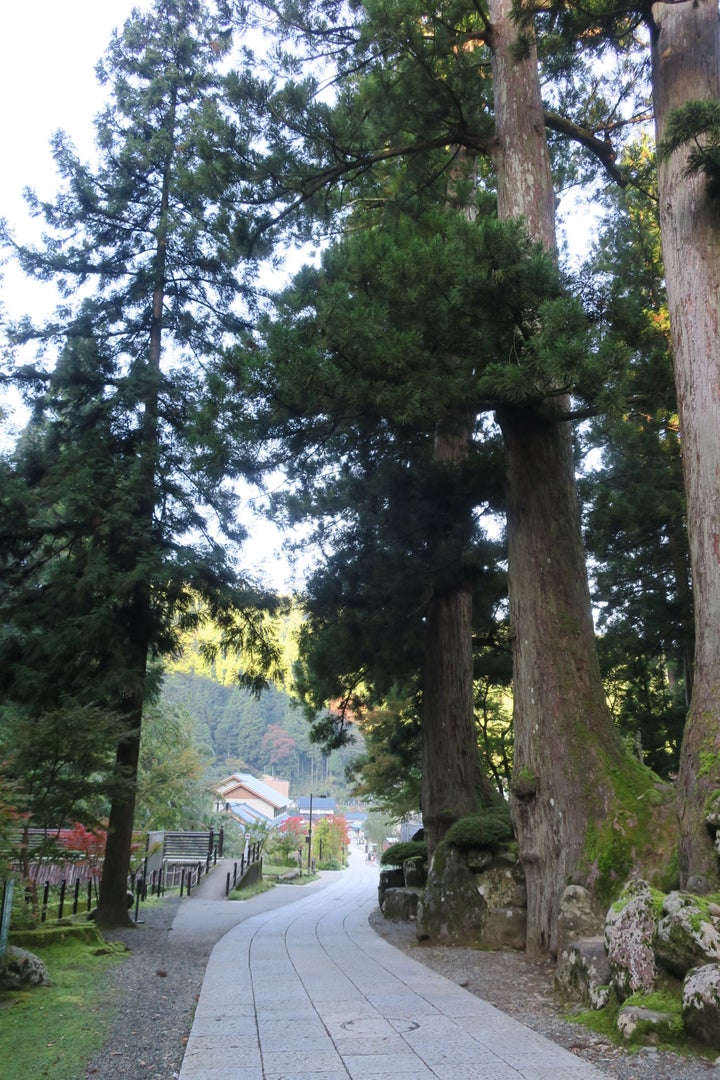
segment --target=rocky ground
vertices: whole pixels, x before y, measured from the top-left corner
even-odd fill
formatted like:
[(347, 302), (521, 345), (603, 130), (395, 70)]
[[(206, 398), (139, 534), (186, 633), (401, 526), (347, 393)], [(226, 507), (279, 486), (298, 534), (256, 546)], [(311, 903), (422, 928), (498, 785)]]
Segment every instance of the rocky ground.
[[(106, 1045), (84, 1074), (93, 1080), (172, 1080), (177, 1077), (211, 946), (207, 941), (193, 948), (173, 946), (168, 935), (178, 902), (175, 898), (159, 908), (148, 908), (142, 927), (106, 935), (127, 942), (132, 952), (113, 974), (118, 996), (118, 1011)], [(720, 1064), (698, 1057), (684, 1057), (650, 1049), (632, 1053), (616, 1047), (603, 1038), (565, 1018), (565, 1007), (553, 990), (551, 961), (528, 961), (523, 954), (421, 945), (417, 942), (413, 924), (385, 920), (378, 909), (370, 918), (371, 925), (386, 941), (596, 1066), (615, 1080), (709, 1080), (720, 1075)]]

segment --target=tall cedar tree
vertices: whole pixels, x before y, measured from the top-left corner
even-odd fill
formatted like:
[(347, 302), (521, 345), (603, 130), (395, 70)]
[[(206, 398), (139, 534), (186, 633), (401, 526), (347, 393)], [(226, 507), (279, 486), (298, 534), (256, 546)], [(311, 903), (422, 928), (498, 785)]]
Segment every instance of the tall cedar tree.
[(581, 40), (588, 50), (608, 41), (625, 49), (636, 27), (643, 26), (651, 64), (653, 109), (659, 154), (658, 175), (659, 214), (682, 445), (695, 619), (693, 690), (680, 759), (677, 790), (680, 827), (680, 871), (683, 884), (695, 876), (717, 886), (720, 882), (720, 866), (713, 843), (720, 819), (714, 804), (720, 778), (720, 728), (717, 722), (717, 692), (720, 681), (720, 636), (717, 629), (720, 606), (720, 502), (717, 479), (720, 469), (720, 429), (717, 423), (716, 389), (720, 375), (719, 318), (720, 274), (720, 230), (718, 226), (718, 195), (720, 123), (720, 25), (717, 0), (698, 0), (694, 3), (638, 3), (620, 10), (610, 3), (590, 12), (584, 5), (564, 4), (552, 10), (549, 17), (554, 34), (561, 28), (568, 40)]
[(621, 730), (652, 769), (665, 778), (676, 774), (688, 702), (692, 687), (693, 622), (681, 452), (656, 199), (655, 158), (649, 140), (643, 139), (625, 153), (620, 166), (642, 180), (642, 187), (609, 187), (604, 199), (609, 215), (590, 260), (593, 308), (602, 331), (618, 338), (628, 350), (626, 387), (619, 407), (592, 421), (583, 435), (583, 445), (601, 451), (601, 461), (580, 481), (585, 503), (585, 539), (594, 561), (593, 598), (601, 634), (599, 641), (601, 666), (613, 714)]
[[(497, 410), (505, 442), (510, 611), (514, 648), (514, 745), (513, 814), (528, 891), (527, 947), (531, 952), (550, 948), (560, 899), (567, 882), (582, 875), (588, 883), (588, 836), (599, 831), (618, 809), (618, 788), (639, 772), (625, 753), (613, 725), (601, 682), (581, 536), (567, 400), (560, 385), (543, 399)], [(532, 236), (551, 254), (556, 249), (554, 196), (536, 49), (530, 28), (519, 29), (510, 0), (490, 0), (490, 15), (497, 146), (498, 210), (500, 218), (523, 219)]]
[(653, 91), (657, 142), (664, 151), (658, 169), (660, 221), (682, 443), (695, 615), (695, 643), (693, 688), (678, 772), (681, 883), (703, 876), (714, 888), (720, 885), (720, 864), (713, 839), (720, 824), (720, 725), (718, 721), (718, 692), (720, 685), (720, 427), (718, 423), (718, 387), (720, 383), (720, 160), (717, 150), (720, 134), (720, 26), (717, 0), (700, 0), (692, 4), (657, 4), (651, 8)]
[(97, 74), (111, 88), (110, 103), (96, 121), (98, 165), (83, 165), (62, 133), (54, 137), (54, 157), (65, 187), (52, 203), (28, 194), (30, 207), (49, 227), (41, 247), (13, 246), (20, 265), (35, 278), (56, 283), (64, 299), (54, 318), (38, 328), (28, 323), (15, 328), (14, 341), (60, 348), (61, 362), (55, 370), (23, 369), (18, 373), (36, 413), (12, 467), (28, 488), (27, 506), (15, 500), (17, 524), (4, 539), (3, 609), (10, 614), (3, 648), (22, 658), (6, 690), (32, 711), (46, 707), (27, 691), (27, 646), (41, 638), (33, 675), (59, 703), (90, 701), (116, 713), (119, 727), (108, 837), (97, 916), (103, 926), (127, 923), (126, 882), (132, 839), (134, 797), (143, 710), (152, 690), (147, 661), (174, 649), (179, 629), (201, 618), (198, 597), (225, 630), (225, 645), (255, 651), (244, 678), (258, 689), (275, 654), (255, 605), (263, 599), (234, 573), (229, 556), (213, 537), (221, 529), (233, 542), (243, 539), (222, 481), (226, 452), (221, 431), (208, 422), (206, 373), (229, 333), (238, 332), (239, 264), (244, 254), (240, 188), (253, 168), (248, 143), (254, 122), (252, 109), (230, 114), (220, 67), (233, 41), (223, 4), (212, 14), (200, 0), (159, 0), (149, 14), (135, 13), (113, 38)]
[[(401, 694), (421, 702), (423, 754), (426, 760), (422, 802), (426, 831), (432, 846), (451, 821), (498, 797), (485, 775), (479, 773), (473, 686), (473, 631), (489, 639), (503, 589), (497, 565), (502, 550), (482, 536), (476, 515), (479, 505), (493, 506), (499, 488), (497, 441), (474, 442), (464, 433), (460, 459), (438, 457), (437, 442), (447, 445), (448, 418), (482, 398), (491, 368), (504, 370), (503, 357), (514, 345), (521, 354), (537, 290), (557, 287), (517, 230), (499, 230), (495, 221), (470, 222), (453, 210), (427, 212), (418, 220), (388, 212), (377, 229), (360, 230), (329, 249), (320, 271), (305, 270), (278, 303), (278, 317), (265, 328), (266, 353), (256, 353), (258, 398), (265, 401), (270, 432), (282, 439), (292, 475), (306, 488), (288, 507), (296, 517), (315, 519), (319, 541), (332, 547), (332, 555), (309, 583), (310, 629), (304, 643), (306, 694), (314, 706), (331, 699), (346, 701), (350, 711)], [(442, 619), (436, 612), (458, 594), (468, 609), (460, 619)], [(462, 677), (444, 678), (460, 653), (463, 659)], [(343, 732), (331, 714), (325, 731), (336, 740)], [(268, 382), (274, 388), (271, 400), (263, 392)], [(502, 294), (493, 275), (506, 283)]]
[[(652, 779), (623, 752), (605, 701), (595, 643), (575, 487), (568, 394), (581, 367), (576, 342), (557, 319), (553, 347), (536, 351), (532, 373), (523, 364), (506, 366), (504, 393), (494, 398), (506, 448), (511, 613), (515, 651), (516, 824), (529, 887), (528, 946), (536, 950), (550, 945), (561, 893), (570, 877), (581, 878), (607, 891), (627, 867), (616, 867), (600, 882), (596, 859), (618, 814)], [(315, 174), (317, 183), (353, 173), (350, 155), (339, 148), (356, 145), (355, 170), (367, 175), (374, 164), (393, 158), (404, 161), (403, 180), (390, 188), (408, 198), (440, 170), (452, 168), (463, 150), (474, 156), (478, 178), (492, 165), (496, 173), (499, 215), (504, 219), (523, 219), (531, 238), (552, 254), (555, 249), (554, 199), (545, 124), (576, 134), (603, 163), (613, 163), (606, 141), (548, 114), (543, 105), (532, 32), (521, 26), (510, 3), (496, 3), (472, 15), (452, 4), (433, 14), (410, 7), (388, 14), (383, 5), (367, 4), (360, 12), (356, 38), (365, 72), (350, 83), (339, 114), (345, 121), (336, 149), (345, 161)], [(336, 33), (321, 4), (317, 23), (308, 30), (334, 42), (350, 35), (346, 27)], [(386, 198), (389, 190), (378, 182), (374, 197)], [(438, 791), (448, 784), (447, 776), (438, 778)], [(294, 26), (301, 20), (293, 5)]]

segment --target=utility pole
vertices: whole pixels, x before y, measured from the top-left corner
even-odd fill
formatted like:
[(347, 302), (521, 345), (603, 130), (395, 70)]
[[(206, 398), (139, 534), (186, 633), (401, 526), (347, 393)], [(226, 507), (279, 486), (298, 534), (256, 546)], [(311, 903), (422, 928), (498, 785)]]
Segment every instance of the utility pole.
[(308, 846), (307, 865), (308, 873), (311, 868), (312, 835), (312, 816), (313, 796), (310, 792), (309, 815), (309, 826), (307, 840)]

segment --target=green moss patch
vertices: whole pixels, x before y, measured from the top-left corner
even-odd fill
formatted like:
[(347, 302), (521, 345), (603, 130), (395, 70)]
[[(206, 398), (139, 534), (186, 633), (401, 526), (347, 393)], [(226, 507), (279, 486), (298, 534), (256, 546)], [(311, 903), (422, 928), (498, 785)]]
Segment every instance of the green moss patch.
[(9, 944), (33, 951), (41, 950), (53, 945), (61, 945), (67, 942), (76, 941), (98, 946), (105, 943), (100, 933), (92, 922), (88, 922), (65, 925), (44, 926), (32, 929), (25, 929), (9, 932)]
[[(670, 1051), (679, 1055), (714, 1059), (717, 1053), (691, 1039), (684, 1030), (682, 1018), (682, 997), (681, 984), (669, 979), (667, 983), (650, 993), (637, 992), (620, 1004), (613, 992), (609, 1003), (603, 1010), (588, 1010), (577, 1013), (566, 1013), (566, 1019), (598, 1034), (614, 1045), (623, 1047), (628, 1053), (635, 1053), (648, 1043), (649, 1035), (658, 1050)], [(617, 1023), (620, 1009), (632, 1006), (668, 1015), (671, 1019), (659, 1025), (641, 1021), (630, 1040), (623, 1039), (618, 1030)]]
[(630, 877), (639, 874), (656, 887), (668, 892), (677, 887), (677, 827), (671, 788), (664, 786), (653, 773), (628, 756), (621, 768), (617, 765), (608, 771), (615, 793), (615, 809), (605, 819), (588, 827), (585, 847), (584, 866), (589, 886), (597, 898), (610, 905)]
[(34, 949), (48, 967), (51, 985), (30, 990), (0, 992), (2, 1019), (0, 1026), (0, 1057), (3, 1074), (9, 1077), (52, 1077), (56, 1080), (75, 1080), (86, 1075), (87, 1065), (104, 1045), (115, 1013), (116, 999), (112, 976), (113, 970), (123, 955), (110, 946), (104, 949), (95, 942), (80, 941), (71, 937)]

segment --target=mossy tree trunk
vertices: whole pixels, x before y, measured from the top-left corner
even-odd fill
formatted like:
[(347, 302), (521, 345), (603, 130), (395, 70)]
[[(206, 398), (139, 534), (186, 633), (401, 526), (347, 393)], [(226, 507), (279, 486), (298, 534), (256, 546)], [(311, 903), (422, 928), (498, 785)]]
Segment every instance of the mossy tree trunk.
[[(705, 818), (715, 800), (720, 804), (720, 273), (720, 200), (717, 179), (712, 184), (704, 174), (687, 175), (688, 152), (694, 144), (693, 139), (659, 163), (658, 176), (660, 220), (682, 443), (695, 614), (695, 651), (693, 688), (680, 761), (677, 787), (680, 830), (680, 871), (683, 884), (696, 875), (705, 877), (715, 889), (720, 885), (720, 865)], [(657, 138), (662, 142), (671, 112), (691, 101), (711, 102), (720, 99), (720, 34), (717, 0), (698, 0), (694, 3), (653, 5), (653, 79)]]
[(588, 833), (596, 831), (615, 810), (615, 786), (610, 776), (621, 777), (627, 768), (636, 773), (615, 732), (603, 690), (597, 656), (575, 488), (569, 425), (553, 420), (548, 406), (548, 417), (507, 408), (498, 415), (505, 439), (507, 470), (507, 509), (510, 609), (513, 638), (515, 759), (512, 789), (513, 815), (528, 892), (527, 950), (539, 953), (552, 944), (560, 897), (566, 885), (574, 880), (593, 885), (594, 867), (584, 865)]

